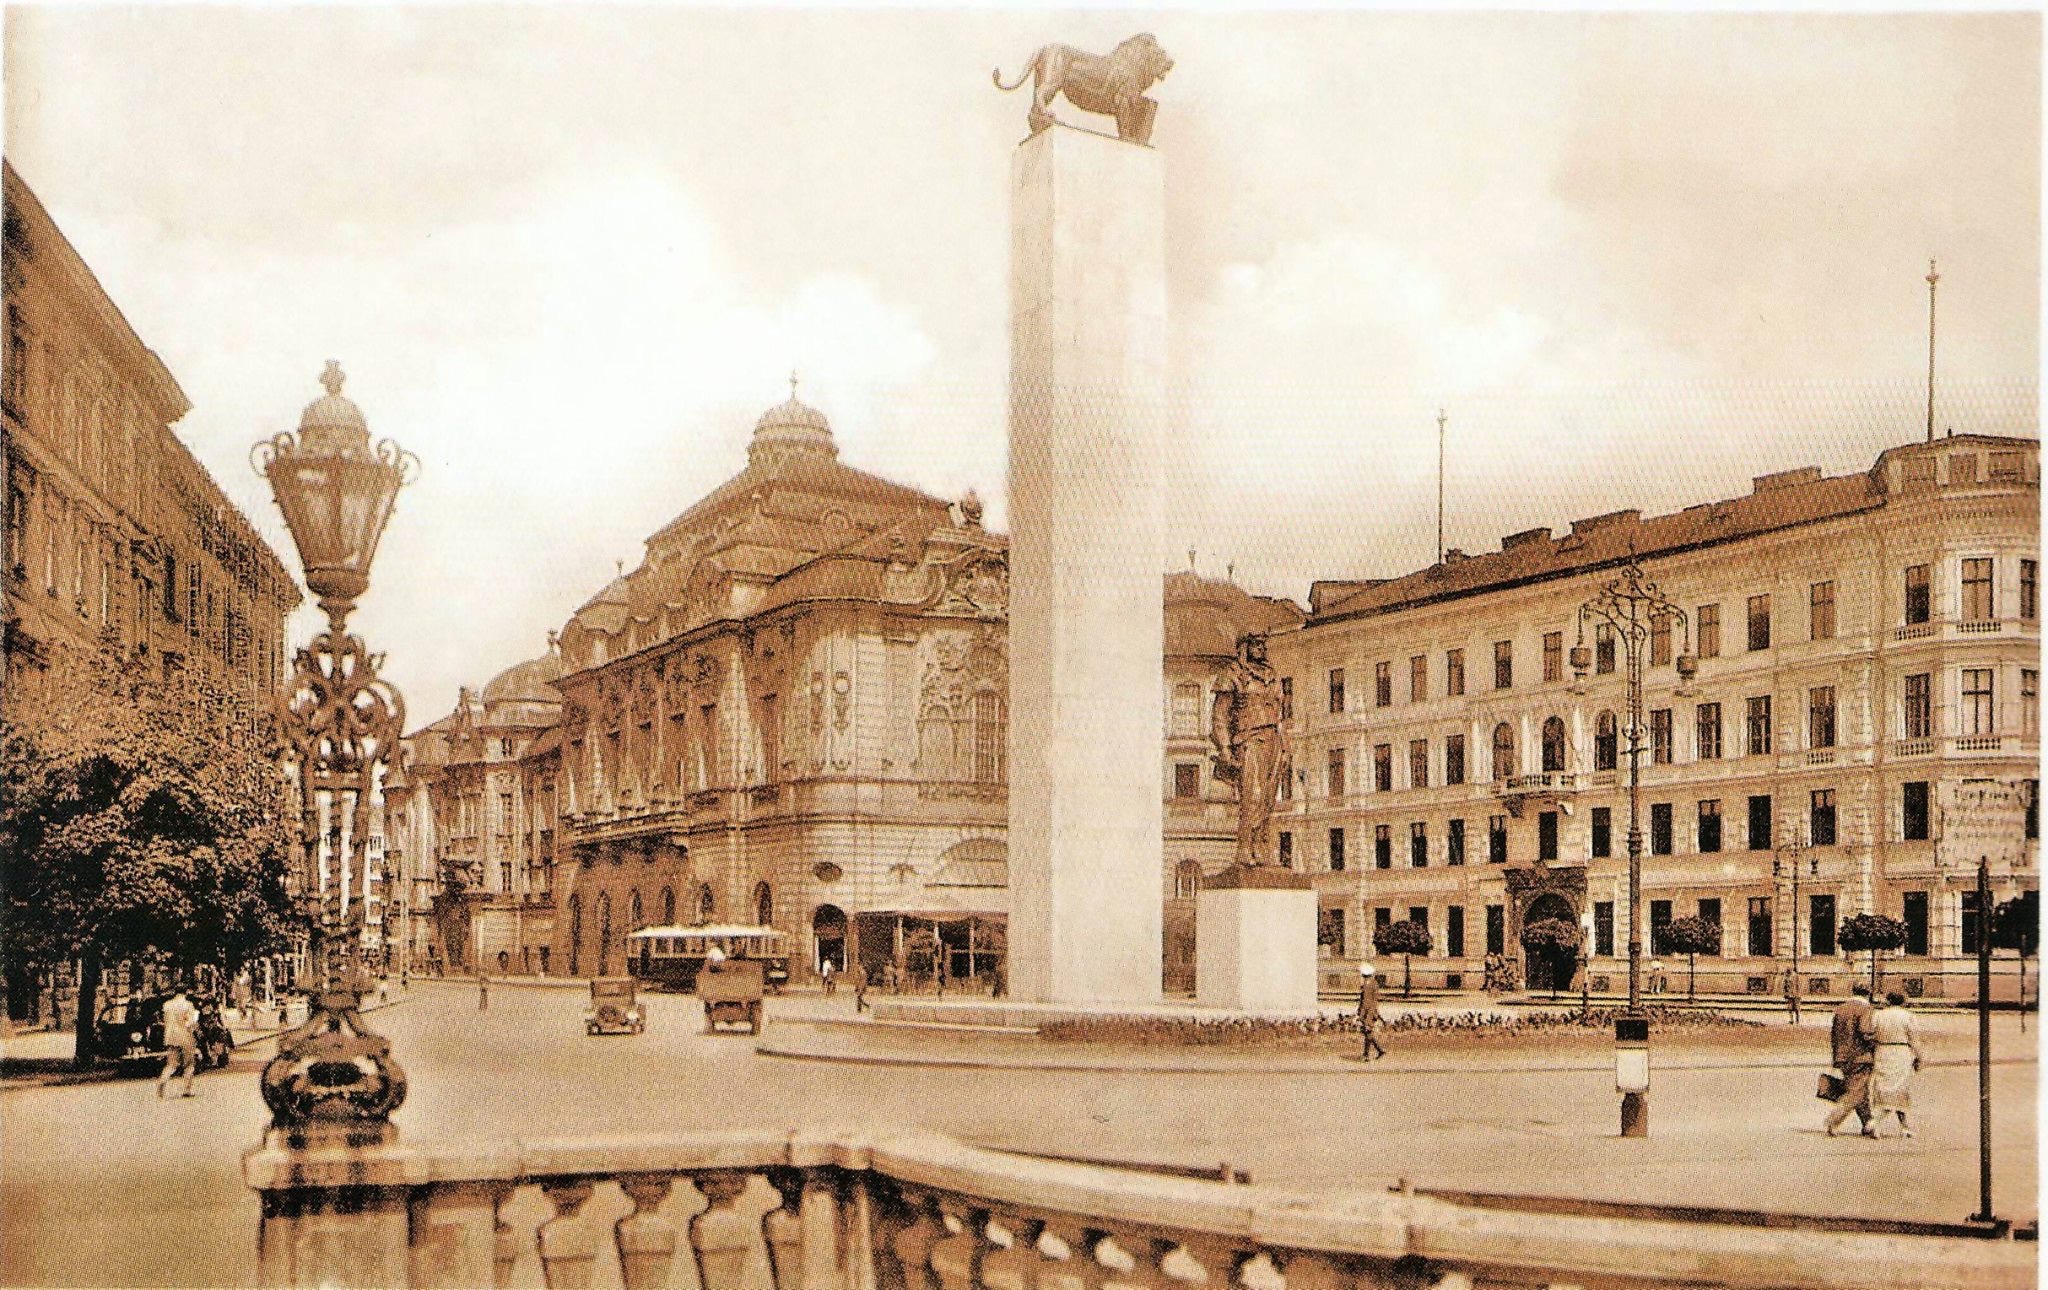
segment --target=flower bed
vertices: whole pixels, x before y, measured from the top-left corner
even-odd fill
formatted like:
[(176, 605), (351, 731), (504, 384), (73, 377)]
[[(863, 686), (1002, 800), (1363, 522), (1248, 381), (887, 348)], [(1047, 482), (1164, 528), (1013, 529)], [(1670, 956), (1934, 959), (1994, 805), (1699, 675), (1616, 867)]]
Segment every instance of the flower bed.
[[(1062, 1019), (1039, 1027), (1039, 1037), (1048, 1041), (1173, 1046), (1237, 1046), (1302, 1044), (1327, 1036), (1356, 1035), (1360, 1027), (1355, 1013), (1332, 1013), (1292, 1020), (1279, 1018), (1122, 1015)], [(1507, 1015), (1476, 1010), (1454, 1013), (1415, 1011), (1382, 1020), (1380, 1034), (1485, 1039), (1610, 1034), (1620, 1009), (1606, 1007), (1582, 1016), (1577, 1010), (1539, 1010)], [(1654, 1007), (1646, 1010), (1653, 1032), (1666, 1033), (1761, 1029), (1763, 1022), (1704, 1011)]]

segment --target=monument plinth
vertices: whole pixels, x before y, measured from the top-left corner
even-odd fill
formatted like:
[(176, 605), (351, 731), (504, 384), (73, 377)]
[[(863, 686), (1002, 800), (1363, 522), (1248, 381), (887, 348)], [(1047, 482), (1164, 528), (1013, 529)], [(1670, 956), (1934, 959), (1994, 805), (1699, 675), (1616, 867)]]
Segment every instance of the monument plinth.
[(1269, 865), (1233, 865), (1205, 880), (1197, 897), (1196, 998), (1200, 1006), (1252, 1012), (1287, 1013), (1315, 1009), (1317, 1002), (1315, 943), (1317, 901), (1308, 876)]
[(1012, 195), (1010, 478), (1011, 531), (1011, 757), (1009, 783), (1010, 990), (1019, 1000), (1066, 1004), (1151, 1004), (1160, 999), (1162, 962), (1163, 736), (1164, 404), (1166, 309), (1162, 159), (1150, 147), (1056, 124), (1039, 129), (1014, 152)]

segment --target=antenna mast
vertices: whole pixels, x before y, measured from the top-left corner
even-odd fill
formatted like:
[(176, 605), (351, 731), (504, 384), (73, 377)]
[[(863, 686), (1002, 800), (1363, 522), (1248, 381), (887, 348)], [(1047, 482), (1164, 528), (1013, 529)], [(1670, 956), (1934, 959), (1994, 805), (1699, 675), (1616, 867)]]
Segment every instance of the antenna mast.
[(1929, 288), (1929, 353), (1928, 362), (1926, 440), (1931, 443), (1934, 438), (1934, 404), (1936, 313), (1936, 287), (1939, 279), (1935, 260), (1931, 258), (1929, 272), (1926, 278)]
[(1447, 418), (1445, 411), (1440, 407), (1437, 420), (1439, 429), (1439, 454), (1436, 561), (1439, 565), (1443, 563), (1445, 557), (1444, 536), (1444, 472), (1445, 462), (1444, 449)]

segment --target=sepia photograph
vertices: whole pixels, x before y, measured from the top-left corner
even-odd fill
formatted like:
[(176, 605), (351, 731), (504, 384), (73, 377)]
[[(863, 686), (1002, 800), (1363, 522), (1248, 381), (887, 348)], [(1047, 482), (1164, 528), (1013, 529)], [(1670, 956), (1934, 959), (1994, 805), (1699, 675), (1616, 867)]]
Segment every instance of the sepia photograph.
[(1449, 9), (641, 3), (63, 4), (4, 7), (4, 347), (0, 347), (0, 1287), (618, 1287), (622, 1290), (2034, 1288), (2038, 1275), (2042, 16), (2037, 10)]

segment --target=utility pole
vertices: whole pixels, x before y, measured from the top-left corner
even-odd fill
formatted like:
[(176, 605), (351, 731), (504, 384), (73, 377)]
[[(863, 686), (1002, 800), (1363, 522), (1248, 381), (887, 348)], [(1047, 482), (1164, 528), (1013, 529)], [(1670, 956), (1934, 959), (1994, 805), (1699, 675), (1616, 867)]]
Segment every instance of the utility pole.
[(1980, 1144), (1979, 1157), (1980, 1206), (1972, 1221), (1995, 1223), (1992, 1205), (1992, 1160), (1990, 1067), (1991, 1063), (1990, 1013), (1991, 913), (1988, 857), (1980, 856), (1976, 881), (1978, 984), (1978, 1076)]

